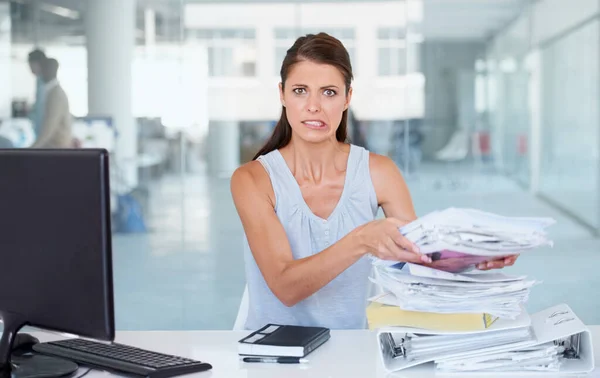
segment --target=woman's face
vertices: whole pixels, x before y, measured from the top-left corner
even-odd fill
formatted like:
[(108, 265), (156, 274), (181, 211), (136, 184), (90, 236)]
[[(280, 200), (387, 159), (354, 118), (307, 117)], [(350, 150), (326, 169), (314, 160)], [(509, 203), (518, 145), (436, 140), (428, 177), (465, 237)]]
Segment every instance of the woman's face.
[(292, 66), (283, 87), (280, 83), (280, 96), (282, 104), (286, 109), (287, 118), (292, 128), (294, 136), (311, 143), (317, 143), (329, 140), (335, 140), (336, 131), (340, 124), (343, 112), (348, 108), (352, 92), (351, 88), (347, 96), (343, 75), (335, 66), (316, 63), (309, 61), (302, 61)]

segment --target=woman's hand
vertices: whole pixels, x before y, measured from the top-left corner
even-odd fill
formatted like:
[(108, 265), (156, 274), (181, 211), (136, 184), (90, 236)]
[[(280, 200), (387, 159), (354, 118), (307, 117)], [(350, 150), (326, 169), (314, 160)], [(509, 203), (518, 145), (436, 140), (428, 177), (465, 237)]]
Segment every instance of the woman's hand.
[(481, 263), (477, 265), (477, 268), (481, 270), (500, 269), (506, 266), (512, 266), (517, 259), (519, 255), (512, 255), (508, 256), (494, 260), (489, 260), (491, 261)]
[(417, 246), (406, 238), (400, 233), (399, 228), (408, 223), (394, 218), (384, 218), (386, 219), (372, 221), (356, 229), (356, 235), (359, 243), (366, 251), (383, 260), (387, 260), (416, 263), (431, 263), (430, 257), (426, 255), (421, 255)]

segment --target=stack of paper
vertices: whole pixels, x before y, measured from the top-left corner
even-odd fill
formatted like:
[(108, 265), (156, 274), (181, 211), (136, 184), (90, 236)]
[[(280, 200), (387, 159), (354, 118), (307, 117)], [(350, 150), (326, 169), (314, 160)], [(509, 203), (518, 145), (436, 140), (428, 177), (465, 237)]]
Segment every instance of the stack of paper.
[[(422, 253), (431, 255), (434, 262), (432, 266), (449, 271), (459, 271), (480, 262), (494, 258), (522, 253), (546, 245), (552, 245), (552, 241), (548, 239), (545, 229), (556, 222), (550, 218), (507, 217), (472, 209), (449, 208), (445, 210), (430, 213), (408, 224), (400, 229), (401, 233), (408, 239), (417, 245)], [(390, 265), (394, 263), (375, 259), (375, 264), (384, 265)]]
[(511, 276), (496, 272), (461, 274), (451, 273), (413, 264), (406, 264), (400, 270), (396, 267), (375, 266), (375, 275), (371, 279), (386, 295), (373, 297), (371, 301), (397, 306), (404, 310), (451, 314), (456, 313), (485, 313), (501, 318), (515, 319), (521, 312), (523, 304), (528, 300), (530, 288), (538, 282), (534, 280), (527, 280), (525, 276)]
[(507, 217), (472, 209), (449, 208), (443, 211), (438, 211), (428, 214), (400, 229), (406, 237), (419, 245), (423, 253), (430, 253), (445, 250), (452, 250), (458, 252), (491, 256), (513, 253), (517, 253), (544, 245), (552, 245), (551, 241), (547, 239), (545, 229), (556, 222), (550, 218)]

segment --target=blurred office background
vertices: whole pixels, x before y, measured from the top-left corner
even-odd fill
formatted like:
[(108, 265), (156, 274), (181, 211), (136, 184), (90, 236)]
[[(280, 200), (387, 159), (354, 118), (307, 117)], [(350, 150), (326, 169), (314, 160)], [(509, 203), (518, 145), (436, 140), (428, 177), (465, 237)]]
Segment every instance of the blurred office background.
[(599, 0), (439, 0), (347, 1), (147, 0), (0, 0), (0, 137), (14, 147), (27, 149), (36, 138), (27, 115), (34, 101), (36, 81), (27, 64), (28, 53), (37, 47), (60, 62), (58, 78), (69, 99), (77, 147), (106, 147), (112, 152), (112, 192), (116, 317), (117, 329), (229, 329), (233, 324), (245, 283), (242, 253), (242, 229), (229, 194), (229, 177), (234, 169), (250, 159), (271, 131), (280, 111), (277, 88), (281, 60), (297, 36), (322, 30), (340, 39), (350, 51), (355, 77), (351, 119), (351, 142), (392, 157), (406, 177), (419, 215), (449, 206), (474, 207), (506, 215), (551, 216), (559, 222), (550, 230), (556, 246), (523, 255), (509, 272), (523, 273), (544, 282), (533, 289), (527, 308), (532, 311), (561, 302), (568, 303), (586, 323), (600, 324), (599, 298), (592, 288), (598, 284), (600, 212), (599, 130), (600, 43)]

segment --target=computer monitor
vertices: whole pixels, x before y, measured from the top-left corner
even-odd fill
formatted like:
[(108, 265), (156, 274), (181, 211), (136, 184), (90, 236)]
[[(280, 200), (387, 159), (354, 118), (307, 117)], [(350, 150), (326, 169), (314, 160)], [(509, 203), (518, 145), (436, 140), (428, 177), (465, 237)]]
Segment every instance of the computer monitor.
[(13, 340), (19, 329), (26, 325), (107, 341), (114, 340), (114, 324), (109, 180), (109, 155), (104, 149), (54, 150), (15, 149), (0, 151), (0, 315), (5, 326), (0, 345), (0, 371), (6, 372), (11, 367), (10, 358)]

